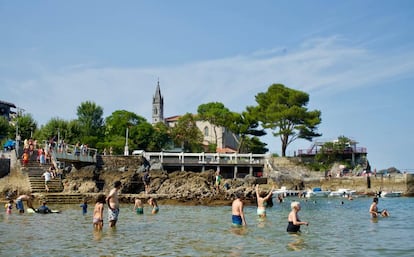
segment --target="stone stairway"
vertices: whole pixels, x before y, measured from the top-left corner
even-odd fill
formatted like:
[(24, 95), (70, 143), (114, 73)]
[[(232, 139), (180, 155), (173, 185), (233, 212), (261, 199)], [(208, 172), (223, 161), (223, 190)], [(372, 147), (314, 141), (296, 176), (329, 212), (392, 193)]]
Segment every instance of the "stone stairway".
[(45, 201), (49, 204), (82, 204), (85, 199), (89, 201), (87, 202), (90, 204), (94, 203), (94, 197), (85, 195), (84, 194), (74, 193), (41, 193), (43, 194), (38, 194), (37, 197), (40, 201), (38, 202)]
[[(22, 166), (22, 171), (26, 173), (28, 176), (31, 187), (31, 189), (32, 193), (45, 192), (45, 184), (44, 177), (42, 177), (42, 174), (51, 166), (47, 165), (42, 165), (35, 161), (30, 161), (27, 166), (23, 167)], [(53, 178), (48, 185), (50, 193), (55, 192), (62, 192), (63, 190), (63, 186), (60, 178)]]

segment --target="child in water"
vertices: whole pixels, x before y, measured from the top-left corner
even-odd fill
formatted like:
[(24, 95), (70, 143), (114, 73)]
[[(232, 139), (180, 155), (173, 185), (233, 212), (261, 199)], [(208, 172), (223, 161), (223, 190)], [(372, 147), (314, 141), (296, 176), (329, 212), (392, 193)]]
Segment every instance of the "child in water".
[(134, 208), (137, 214), (141, 214), (145, 213), (143, 211), (143, 206), (142, 202), (139, 198), (135, 198), (135, 201)]
[(156, 200), (151, 197), (150, 199), (149, 197), (148, 203), (152, 208), (152, 209), (151, 213), (154, 214), (158, 213), (159, 209), (158, 205), (157, 204)]
[(80, 205), (80, 206), (82, 209), (82, 213), (83, 215), (87, 214), (87, 209), (88, 207), (87, 200), (84, 200), (83, 204)]
[(96, 202), (93, 215), (93, 225), (94, 229), (99, 231), (102, 230), (103, 226), (103, 215), (104, 205), (106, 202), (106, 196), (102, 194), (100, 194), (96, 200)]
[(14, 203), (13, 200), (10, 200), (8, 204), (7, 202), (5, 205), (6, 211), (7, 214), (11, 214), (12, 213), (13, 203)]

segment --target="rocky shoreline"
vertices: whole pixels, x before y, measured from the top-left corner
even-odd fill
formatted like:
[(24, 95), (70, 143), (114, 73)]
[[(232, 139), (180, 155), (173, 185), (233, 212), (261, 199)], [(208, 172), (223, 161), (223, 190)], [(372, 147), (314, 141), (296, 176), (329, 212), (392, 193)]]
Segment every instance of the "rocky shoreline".
[[(143, 174), (141, 163), (134, 160), (127, 163), (118, 159), (112, 162), (107, 161), (105, 166), (89, 166), (73, 170), (66, 174), (62, 182), (64, 189), (60, 194), (61, 196), (77, 194), (91, 200), (101, 193), (106, 194), (111, 188), (114, 182), (118, 180), (123, 184), (120, 193), (120, 200), (124, 203), (132, 203), (136, 197), (146, 200), (150, 196), (156, 198), (162, 204), (199, 205), (213, 206), (218, 205), (230, 205), (236, 194), (244, 196), (247, 204), (256, 204), (256, 197), (254, 189), (254, 184), (259, 183), (261, 190), (268, 192), (272, 187), (277, 188), (285, 187), (292, 190), (306, 190), (317, 187), (333, 191), (343, 187), (355, 190), (362, 195), (373, 195), (380, 190), (387, 190), (402, 191), (407, 196), (414, 196), (414, 181), (411, 174), (397, 174), (387, 177), (370, 177), (371, 188), (367, 188), (367, 178), (359, 176), (325, 178), (323, 172), (312, 172), (303, 166), (285, 158), (273, 162), (274, 169), (265, 173), (266, 178), (257, 178), (249, 176), (242, 178), (225, 178), (219, 192), (215, 192), (214, 181), (215, 170), (209, 170), (202, 172), (180, 171), (167, 173), (161, 170), (150, 170), (151, 179), (149, 195), (144, 193)], [(5, 196), (10, 190), (17, 194), (25, 194), (30, 193), (30, 183), (25, 175), (18, 169), (0, 180), (0, 190)], [(47, 198), (49, 194), (37, 192), (36, 197), (41, 198)], [(227, 184), (227, 188), (222, 187)]]

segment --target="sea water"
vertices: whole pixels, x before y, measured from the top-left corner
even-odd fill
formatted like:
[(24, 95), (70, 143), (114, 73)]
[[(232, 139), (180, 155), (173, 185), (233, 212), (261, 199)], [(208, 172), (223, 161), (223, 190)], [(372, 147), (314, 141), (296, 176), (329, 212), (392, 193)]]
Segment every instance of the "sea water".
[[(320, 198), (307, 200), (287, 197), (283, 203), (274, 203), (273, 207), (267, 209), (267, 219), (257, 218), (255, 206), (246, 206), (245, 210), (248, 226), (244, 228), (231, 227), (231, 206), (212, 207), (196, 206), (161, 205), (159, 214), (154, 215), (150, 214), (150, 208), (146, 205), (143, 215), (137, 215), (133, 209), (133, 205), (122, 204), (118, 222), (115, 230), (108, 227), (106, 208), (104, 212), (105, 220), (103, 231), (99, 232), (94, 231), (92, 225), (93, 204), (89, 205), (88, 213), (84, 216), (79, 205), (50, 205), (51, 209), (62, 209), (60, 214), (18, 214), (14, 208), (11, 216), (4, 212), (0, 216), (0, 256), (219, 256), (376, 256), (414, 256), (413, 238), (414, 234), (414, 198), (379, 198), (379, 209), (387, 208), (391, 216), (386, 218), (371, 219), (368, 210), (373, 198), (367, 197), (358, 197), (351, 201), (344, 198)], [(302, 208), (299, 214), (301, 220), (310, 222), (310, 226), (302, 226), (300, 234), (290, 234), (286, 232), (287, 218), (292, 200), (300, 200)]]

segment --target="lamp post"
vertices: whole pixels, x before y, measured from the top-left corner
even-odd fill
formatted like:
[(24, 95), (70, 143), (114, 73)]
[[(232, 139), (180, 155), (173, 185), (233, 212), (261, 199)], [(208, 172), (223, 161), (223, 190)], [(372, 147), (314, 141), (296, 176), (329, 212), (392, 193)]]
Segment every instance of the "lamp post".
[(127, 156), (129, 155), (128, 139), (128, 126), (126, 129), (126, 141), (124, 149), (124, 155)]

